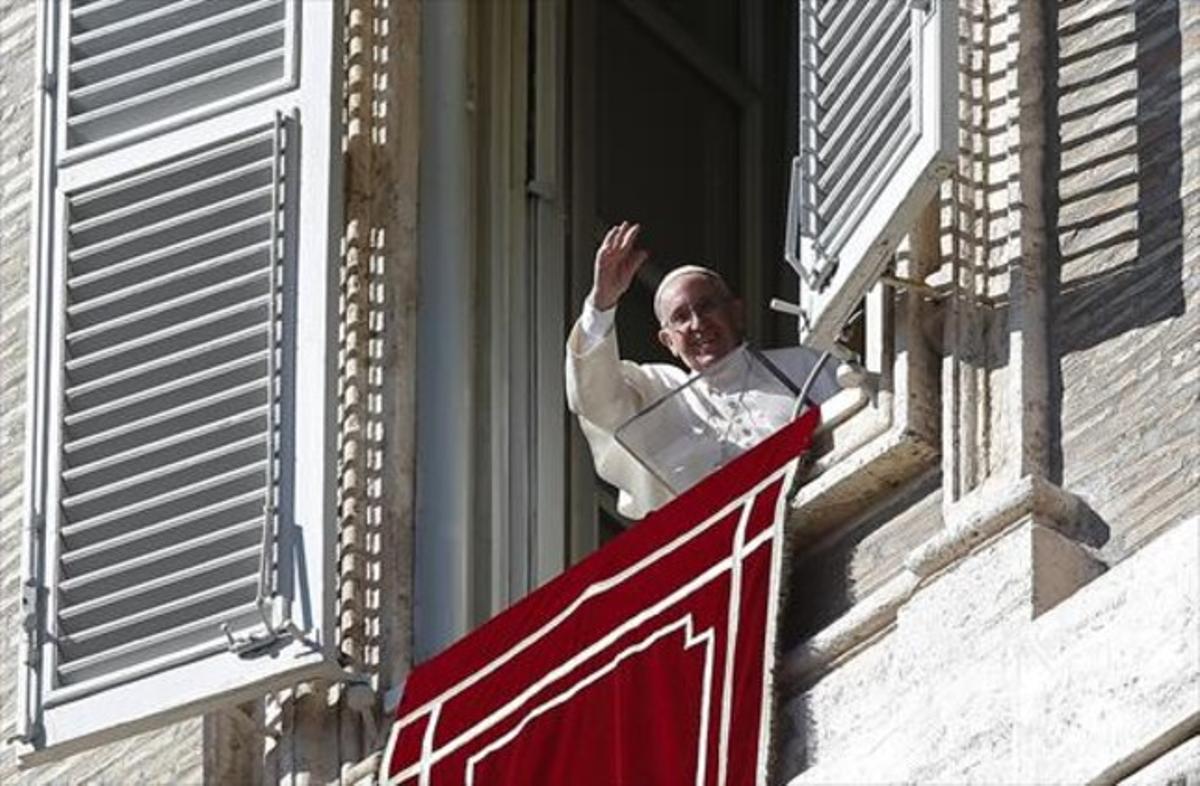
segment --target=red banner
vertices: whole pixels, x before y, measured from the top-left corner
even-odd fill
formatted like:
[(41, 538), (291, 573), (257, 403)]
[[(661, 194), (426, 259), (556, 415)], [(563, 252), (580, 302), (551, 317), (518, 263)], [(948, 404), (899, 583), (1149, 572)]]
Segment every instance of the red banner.
[(820, 414), (813, 410), (432, 659), (416, 667), (409, 676), (384, 757), (380, 781), (399, 786), (541, 786), (548, 783), (575, 786), (747, 786), (766, 783), (772, 661), (786, 498), (801, 454), (808, 448)]

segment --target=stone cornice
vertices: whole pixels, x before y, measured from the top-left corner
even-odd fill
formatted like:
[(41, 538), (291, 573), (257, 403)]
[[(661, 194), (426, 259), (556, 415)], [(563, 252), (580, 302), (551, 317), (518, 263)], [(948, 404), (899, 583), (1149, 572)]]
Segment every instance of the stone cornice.
[(900, 609), (918, 589), (983, 546), (1029, 518), (1070, 538), (1075, 538), (1083, 505), (1076, 496), (1037, 476), (1027, 476), (1014, 480), (993, 479), (947, 508), (944, 528), (910, 552), (899, 573), (853, 606), (842, 616), (783, 656), (780, 665), (781, 682), (797, 688), (810, 682), (843, 657), (868, 644), (893, 624)]

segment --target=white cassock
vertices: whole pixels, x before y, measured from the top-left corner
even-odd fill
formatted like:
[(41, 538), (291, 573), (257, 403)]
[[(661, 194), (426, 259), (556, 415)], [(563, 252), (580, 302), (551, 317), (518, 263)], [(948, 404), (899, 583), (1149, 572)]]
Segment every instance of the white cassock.
[[(569, 408), (576, 414), (592, 452), (597, 474), (620, 490), (618, 508), (622, 515), (638, 519), (669, 501), (677, 494), (668, 483), (675, 478), (699, 478), (731, 459), (731, 447), (739, 451), (754, 445), (789, 421), (795, 397), (754, 387), (753, 380), (747, 385), (745, 350), (739, 348), (739, 356), (722, 360), (720, 372), (700, 380), (684, 392), (658, 405), (669, 408), (653, 421), (664, 426), (653, 439), (659, 474), (653, 473), (616, 439), (616, 431), (633, 417), (687, 383), (694, 375), (677, 366), (657, 363), (640, 364), (620, 359), (616, 332), (608, 312), (601, 337), (581, 324), (596, 316), (585, 314), (568, 336), (566, 352), (566, 391)], [(782, 373), (798, 384), (805, 380), (820, 356), (812, 350), (799, 346), (762, 352)], [(838, 390), (832, 369), (826, 367), (816, 379), (809, 397), (820, 403)]]

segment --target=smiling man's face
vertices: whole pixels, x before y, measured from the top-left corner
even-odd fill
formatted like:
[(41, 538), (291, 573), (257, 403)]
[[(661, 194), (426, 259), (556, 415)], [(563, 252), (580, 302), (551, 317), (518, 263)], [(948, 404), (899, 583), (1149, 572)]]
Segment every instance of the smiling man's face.
[(721, 359), (740, 344), (742, 339), (742, 309), (740, 300), (732, 297), (726, 287), (717, 278), (699, 273), (688, 273), (670, 282), (661, 294), (659, 314), (662, 324), (659, 336), (660, 342), (690, 369), (699, 372)]

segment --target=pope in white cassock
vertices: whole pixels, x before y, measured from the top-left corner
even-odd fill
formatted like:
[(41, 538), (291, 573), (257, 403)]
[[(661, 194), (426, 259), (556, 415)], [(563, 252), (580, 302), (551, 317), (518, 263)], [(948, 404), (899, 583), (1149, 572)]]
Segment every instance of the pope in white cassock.
[[(641, 364), (621, 360), (614, 323), (616, 306), (649, 254), (636, 246), (640, 225), (624, 222), (610, 229), (595, 254), (593, 286), (566, 343), (566, 390), (569, 407), (577, 416), (591, 448), (598, 475), (620, 489), (619, 511), (629, 518), (640, 518), (669, 501), (677, 493), (617, 440), (616, 431), (643, 410), (702, 374), (688, 390), (665, 403), (671, 408), (653, 422), (669, 433), (658, 438), (667, 465), (692, 478), (725, 463), (724, 445), (751, 446), (789, 421), (794, 400), (774, 379), (761, 385), (743, 341), (743, 307), (717, 272), (690, 264), (666, 273), (655, 294), (654, 309), (660, 324), (658, 339), (687, 369), (667, 364)], [(819, 354), (799, 346), (765, 352), (767, 359), (793, 381), (804, 381), (818, 361)], [(821, 370), (808, 396), (818, 404), (838, 390), (831, 368)]]

